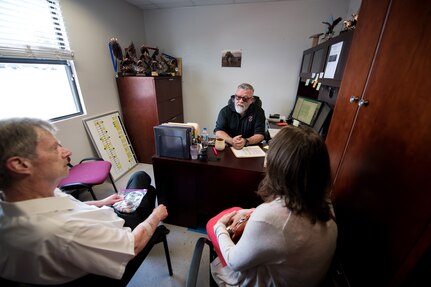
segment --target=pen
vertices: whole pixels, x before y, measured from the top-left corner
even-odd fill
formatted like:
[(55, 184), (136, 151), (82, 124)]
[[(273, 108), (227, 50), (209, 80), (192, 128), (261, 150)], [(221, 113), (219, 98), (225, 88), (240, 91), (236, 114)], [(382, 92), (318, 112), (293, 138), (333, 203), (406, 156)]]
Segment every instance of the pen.
[(214, 153), (217, 157), (218, 153), (215, 147), (213, 147), (213, 148)]

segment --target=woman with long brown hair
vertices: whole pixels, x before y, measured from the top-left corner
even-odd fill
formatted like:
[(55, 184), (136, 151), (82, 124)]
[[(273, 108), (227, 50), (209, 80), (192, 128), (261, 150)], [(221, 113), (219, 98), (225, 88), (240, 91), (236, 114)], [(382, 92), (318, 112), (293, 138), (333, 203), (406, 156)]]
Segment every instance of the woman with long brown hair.
[(235, 245), (226, 229), (240, 211), (234, 211), (226, 214), (214, 225), (214, 230), (222, 256), (227, 265), (225, 267), (218, 258), (211, 263), (212, 274), (219, 286), (317, 286), (323, 279), (329, 267), (336, 247), (337, 229), (329, 198), (330, 186), (330, 167), (328, 151), (322, 138), (310, 128), (299, 128), (290, 126), (282, 129), (271, 141), (267, 156), (267, 167), (266, 174), (259, 186), (258, 193), (265, 202), (254, 209), (239, 241)]

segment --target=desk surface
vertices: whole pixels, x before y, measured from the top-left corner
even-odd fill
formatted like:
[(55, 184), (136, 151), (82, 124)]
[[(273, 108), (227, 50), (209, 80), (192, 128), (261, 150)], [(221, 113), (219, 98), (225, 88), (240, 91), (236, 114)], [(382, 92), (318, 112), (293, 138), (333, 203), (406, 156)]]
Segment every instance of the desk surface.
[(165, 221), (172, 224), (194, 228), (205, 225), (208, 219), (225, 209), (234, 206), (238, 206), (246, 208), (255, 207), (263, 201), (255, 193), (264, 175), (264, 157), (254, 158), (236, 158), (228, 146), (215, 157), (212, 146), (208, 150), (208, 161), (175, 159), (165, 157), (153, 156), (153, 166), (159, 203), (167, 205), (169, 216)]
[[(228, 145), (223, 151), (217, 151), (218, 155), (215, 155), (212, 146), (208, 146), (208, 161), (203, 161), (199, 160), (169, 158), (170, 161), (177, 162), (181, 162), (182, 164), (199, 165), (203, 165), (235, 169), (245, 170), (257, 172), (264, 172), (264, 157), (252, 158), (236, 158)], [(154, 156), (153, 155), (153, 159), (167, 159), (166, 157)]]

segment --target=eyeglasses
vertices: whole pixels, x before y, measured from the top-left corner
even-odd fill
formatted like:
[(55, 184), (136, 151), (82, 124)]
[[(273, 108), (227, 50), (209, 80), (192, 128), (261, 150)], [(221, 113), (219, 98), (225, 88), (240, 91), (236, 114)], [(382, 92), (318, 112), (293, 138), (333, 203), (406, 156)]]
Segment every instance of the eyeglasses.
[(252, 97), (247, 97), (235, 95), (235, 99), (238, 101), (241, 100), (246, 103), (250, 100), (254, 98)]

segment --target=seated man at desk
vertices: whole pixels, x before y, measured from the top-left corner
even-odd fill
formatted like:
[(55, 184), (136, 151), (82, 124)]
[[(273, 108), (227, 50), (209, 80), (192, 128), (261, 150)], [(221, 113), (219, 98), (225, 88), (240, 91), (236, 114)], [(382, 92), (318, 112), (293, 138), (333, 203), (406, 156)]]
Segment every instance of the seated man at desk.
[(241, 149), (245, 146), (258, 144), (264, 139), (266, 122), (265, 113), (261, 106), (260, 99), (254, 95), (254, 88), (249, 84), (243, 83), (238, 86), (235, 94), (228, 103), (219, 113), (214, 131), (217, 138), (222, 138), (236, 149)]

